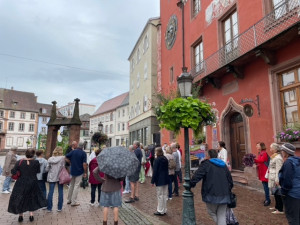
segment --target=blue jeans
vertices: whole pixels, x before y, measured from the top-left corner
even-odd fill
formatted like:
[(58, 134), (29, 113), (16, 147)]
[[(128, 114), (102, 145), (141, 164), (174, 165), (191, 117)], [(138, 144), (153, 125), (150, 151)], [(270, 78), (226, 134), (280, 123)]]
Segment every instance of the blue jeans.
[(265, 194), (265, 200), (269, 202), (270, 202), (270, 196), (269, 191), (268, 182), (262, 182)]
[(172, 198), (172, 184), (175, 178), (175, 175), (169, 175), (169, 179), (168, 190), (168, 198)]
[(40, 188), (40, 189), (42, 192), (45, 199), (47, 198), (46, 193), (46, 185), (44, 180), (38, 180), (38, 184)]
[(10, 191), (10, 186), (12, 178), (10, 176), (6, 176), (5, 180), (4, 181), (2, 191)]
[(53, 206), (53, 196), (55, 185), (57, 183), (58, 187), (58, 205), (57, 209), (60, 210), (62, 210), (63, 202), (63, 184), (59, 184), (58, 182), (54, 182), (49, 182), (49, 187), (48, 200), (48, 204), (47, 209), (51, 211)]
[(129, 180), (128, 176), (126, 176), (125, 185), (125, 191), (129, 191), (127, 192), (131, 191), (130, 181)]

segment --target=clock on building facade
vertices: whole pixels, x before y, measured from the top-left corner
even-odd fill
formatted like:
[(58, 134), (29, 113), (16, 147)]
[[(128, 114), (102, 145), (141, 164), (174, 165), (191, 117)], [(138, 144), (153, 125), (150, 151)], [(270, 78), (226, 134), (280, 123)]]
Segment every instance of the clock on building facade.
[(166, 31), (165, 38), (165, 42), (167, 49), (169, 49), (170, 50), (173, 46), (175, 42), (176, 38), (177, 30), (178, 22), (177, 24), (177, 19), (176, 15), (172, 15), (169, 20)]

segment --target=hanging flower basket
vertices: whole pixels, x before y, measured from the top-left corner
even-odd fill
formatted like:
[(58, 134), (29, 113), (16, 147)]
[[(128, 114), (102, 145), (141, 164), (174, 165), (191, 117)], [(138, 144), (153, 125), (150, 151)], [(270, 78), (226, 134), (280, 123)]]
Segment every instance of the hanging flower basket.
[(99, 145), (100, 148), (102, 144), (103, 145), (106, 144), (108, 140), (108, 136), (105, 134), (101, 132), (97, 132), (92, 136), (92, 140), (94, 143), (98, 143)]
[(196, 133), (194, 134), (199, 134), (202, 130), (202, 126), (210, 125), (216, 121), (215, 115), (211, 108), (211, 106), (207, 103), (201, 102), (198, 98), (189, 97), (187, 98), (176, 98), (172, 100), (163, 102), (162, 105), (156, 107), (156, 111), (155, 111), (157, 118), (160, 123), (160, 127), (178, 133), (180, 129), (185, 127), (190, 128)]

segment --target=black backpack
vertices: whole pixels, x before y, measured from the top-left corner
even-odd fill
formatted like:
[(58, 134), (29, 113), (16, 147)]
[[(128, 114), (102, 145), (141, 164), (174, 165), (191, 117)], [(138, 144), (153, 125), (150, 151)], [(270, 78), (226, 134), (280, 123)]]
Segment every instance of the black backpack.
[(265, 162), (263, 163), (268, 167), (269, 167), (270, 159), (270, 155), (269, 157), (268, 153), (266, 153), (268, 158), (269, 159)]

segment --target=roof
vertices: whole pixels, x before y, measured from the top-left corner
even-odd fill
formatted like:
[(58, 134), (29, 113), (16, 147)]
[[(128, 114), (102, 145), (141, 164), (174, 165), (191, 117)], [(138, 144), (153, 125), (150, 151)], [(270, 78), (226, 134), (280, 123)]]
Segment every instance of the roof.
[(36, 97), (34, 93), (28, 92), (17, 91), (12, 89), (8, 89), (0, 88), (0, 108), (6, 109), (9, 110), (23, 111), (34, 112), (38, 112), (37, 99), (37, 95)]
[(129, 93), (127, 96), (123, 101), (118, 107), (118, 108), (121, 107), (128, 105), (129, 105)]
[(109, 100), (105, 101), (96, 111), (93, 115), (94, 116), (108, 112), (114, 110), (121, 105), (126, 97), (129, 96), (129, 92), (126, 92)]
[(80, 116), (80, 118), (81, 121), (88, 121), (89, 123), (90, 118), (90, 114), (86, 113)]
[[(149, 24), (153, 24), (151, 25), (158, 26), (160, 24), (160, 20), (159, 22), (160, 17), (152, 17), (154, 18), (150, 18), (147, 22), (143, 29), (143, 31), (142, 31), (140, 36), (139, 36), (138, 40), (135, 45), (133, 49), (128, 58), (129, 61), (131, 57), (140, 41), (143, 36), (144, 33), (148, 25)], [(154, 21), (158, 19), (157, 24), (151, 23)]]
[(37, 105), (39, 112), (39, 116), (45, 116), (50, 117), (51, 115), (52, 105), (50, 104), (37, 103)]

